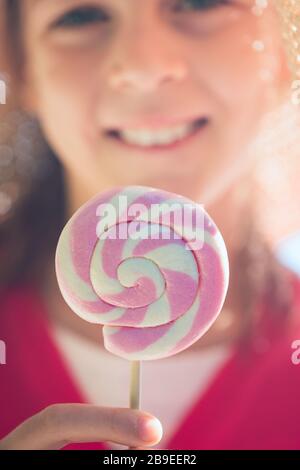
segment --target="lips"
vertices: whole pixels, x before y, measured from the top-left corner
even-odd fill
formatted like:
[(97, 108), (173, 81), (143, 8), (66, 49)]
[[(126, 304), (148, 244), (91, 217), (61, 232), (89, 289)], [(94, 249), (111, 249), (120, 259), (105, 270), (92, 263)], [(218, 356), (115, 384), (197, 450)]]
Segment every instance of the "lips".
[(160, 148), (168, 148), (185, 140), (193, 135), (207, 124), (208, 120), (202, 117), (191, 121), (170, 126), (152, 127), (147, 127), (112, 129), (106, 131), (106, 135), (110, 138), (131, 146), (139, 147), (143, 149)]

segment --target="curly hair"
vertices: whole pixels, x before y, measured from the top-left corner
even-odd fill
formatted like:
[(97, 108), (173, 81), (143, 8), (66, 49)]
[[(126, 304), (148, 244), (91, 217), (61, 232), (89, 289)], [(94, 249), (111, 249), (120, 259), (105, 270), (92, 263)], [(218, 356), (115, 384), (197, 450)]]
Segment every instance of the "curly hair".
[[(0, 132), (0, 143), (5, 144), (0, 147), (0, 158), (4, 157), (4, 152), (9, 155), (9, 169), (1, 164), (0, 179), (1, 189), (6, 191), (9, 198), (14, 201), (11, 208), (7, 213), (2, 210), (0, 217), (0, 251), (1, 255), (0, 282), (1, 289), (14, 284), (41, 278), (44, 263), (50, 250), (54, 248), (65, 220), (65, 200), (63, 174), (63, 167), (44, 138), (37, 122), (17, 107), (19, 105), (14, 103), (14, 109), (5, 116), (2, 120)], [(9, 63), (11, 74), (10, 79), (17, 88), (21, 76), (22, 62), (24, 57), (21, 41), (21, 26), (19, 16), (19, 0), (9, 0), (5, 1), (6, 29), (8, 55), (14, 59)]]

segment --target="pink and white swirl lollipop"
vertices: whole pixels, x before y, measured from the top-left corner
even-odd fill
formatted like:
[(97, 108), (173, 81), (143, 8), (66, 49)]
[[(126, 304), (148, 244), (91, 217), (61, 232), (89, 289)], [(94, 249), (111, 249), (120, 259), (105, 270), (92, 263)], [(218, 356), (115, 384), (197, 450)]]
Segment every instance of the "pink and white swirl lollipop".
[(229, 277), (228, 257), (224, 241), (218, 229), (202, 206), (182, 196), (153, 188), (137, 186), (114, 189), (96, 196), (80, 208), (67, 223), (61, 234), (56, 251), (56, 270), (59, 286), (66, 302), (75, 313), (87, 321), (103, 325), (104, 344), (107, 350), (121, 357), (134, 361), (160, 359), (176, 354), (192, 345), (208, 330), (220, 312), (227, 292)]

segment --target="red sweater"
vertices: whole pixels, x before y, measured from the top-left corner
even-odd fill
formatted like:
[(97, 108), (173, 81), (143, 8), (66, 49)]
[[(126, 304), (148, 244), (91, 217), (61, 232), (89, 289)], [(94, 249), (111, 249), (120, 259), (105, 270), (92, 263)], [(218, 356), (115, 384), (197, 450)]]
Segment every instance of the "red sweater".
[[(296, 277), (294, 281), (295, 303), (295, 313), (291, 327), (279, 329), (269, 327), (257, 332), (246, 352), (237, 348), (236, 352), (223, 367), (207, 391), (199, 399), (183, 421), (166, 448), (171, 449), (300, 449), (300, 366), (294, 365), (291, 359), (293, 351), (291, 345), (294, 340), (300, 340), (300, 280)], [(13, 287), (0, 297), (0, 339), (6, 343), (6, 365), (0, 365), (0, 439), (23, 421), (50, 404), (59, 403), (84, 403), (84, 398), (74, 383), (66, 364), (51, 336), (47, 320), (46, 309), (37, 291), (28, 286)], [(67, 448), (80, 449), (106, 449), (105, 444), (100, 443), (75, 444)], [(266, 318), (271, 318), (272, 313), (266, 308)]]

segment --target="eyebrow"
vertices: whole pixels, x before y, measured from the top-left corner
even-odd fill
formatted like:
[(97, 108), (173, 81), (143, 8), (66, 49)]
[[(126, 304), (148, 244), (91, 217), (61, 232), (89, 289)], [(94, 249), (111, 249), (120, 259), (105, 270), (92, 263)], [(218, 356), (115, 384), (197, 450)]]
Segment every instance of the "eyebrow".
[(32, 0), (32, 7), (36, 10), (41, 9), (45, 6), (47, 5), (49, 8), (53, 7), (55, 12), (55, 8), (59, 5), (64, 6), (73, 5), (71, 4), (75, 1), (73, 0)]
[(52, 3), (56, 2), (57, 3), (69, 3), (74, 0), (33, 0), (33, 4), (35, 5), (35, 4)]
[(75, 0), (33, 0), (33, 6), (42, 6), (45, 4), (53, 5), (54, 4), (64, 4), (73, 3), (71, 2)]
[[(50, 2), (53, 3), (56, 1), (58, 4), (58, 0), (34, 0), (33, 2), (35, 6), (37, 4), (50, 3)], [(59, 3), (67, 3), (71, 0), (59, 0)]]

